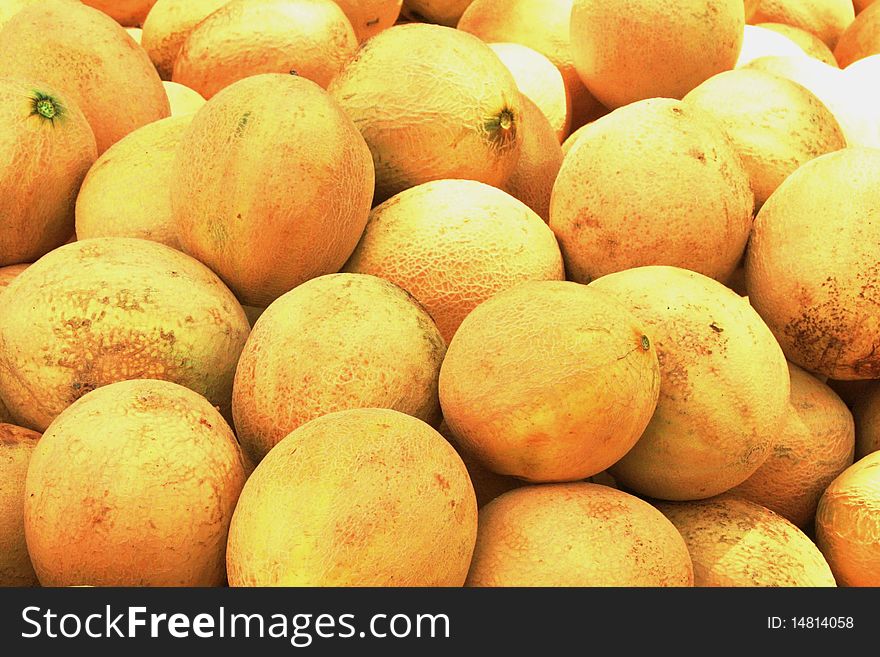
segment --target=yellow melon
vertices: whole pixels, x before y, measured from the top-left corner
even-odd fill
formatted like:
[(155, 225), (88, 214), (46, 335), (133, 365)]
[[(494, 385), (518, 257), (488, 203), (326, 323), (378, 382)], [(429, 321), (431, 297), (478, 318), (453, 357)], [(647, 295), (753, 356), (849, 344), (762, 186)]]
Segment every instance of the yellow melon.
[(550, 225), (559, 240), (570, 279), (585, 283), (604, 274), (645, 265), (669, 265), (687, 268), (724, 281), (734, 270), (743, 253), (751, 226), (754, 199), (748, 175), (738, 154), (710, 113), (673, 99), (652, 99), (625, 106), (586, 126), (562, 164), (551, 195)]
[(4, 75), (40, 81), (67, 95), (80, 108), (93, 129), (99, 154), (134, 129), (168, 116), (170, 112), (168, 100), (159, 78), (148, 57), (118, 23), (99, 11), (70, 0), (55, 0), (31, 5), (15, 15), (0, 32), (0, 54)]
[(393, 410), (358, 409), (329, 414), (303, 425), (280, 442), (257, 467), (244, 488), (230, 527), (227, 560), (228, 579), (231, 586), (461, 586), (464, 582), (473, 551), (477, 528), (476, 498), (464, 464), (444, 438), (424, 422)]
[(353, 251), (367, 222), (373, 195), (374, 173), (370, 151), (351, 119), (334, 99), (315, 83), (292, 75), (267, 74), (246, 78), (221, 91), (196, 114), (178, 149), (172, 173), (171, 202), (181, 247), (218, 273), (246, 305), (264, 307), (285, 292), (314, 277), (338, 271)]
[(880, 238), (880, 188), (875, 184), (880, 171), (880, 149), (849, 148), (816, 158), (793, 173), (770, 198), (757, 216), (746, 260), (747, 291), (751, 302), (773, 331), (789, 360), (811, 371), (838, 379), (866, 379), (880, 377), (880, 355), (875, 347), (880, 323), (876, 308), (880, 300), (880, 277), (874, 245)]
[(358, 42), (350, 22), (339, 6), (331, 0), (232, 0), (199, 23), (186, 38), (174, 62), (172, 80), (193, 89), (207, 99), (234, 82), (250, 76), (266, 73), (293, 73), (325, 87), (355, 53)]
[(195, 392), (170, 382), (150, 380), (124, 381), (93, 391), (68, 408), (50, 425), (34, 449), (27, 475), (24, 515), (27, 546), (40, 582), (46, 586), (96, 585), (101, 586), (219, 586), (225, 583), (224, 559), (228, 527), (246, 476), (246, 466), (233, 432), (211, 404)]
[(798, 27), (816, 35), (831, 48), (834, 48), (840, 36), (855, 18), (853, 0), (760, 0), (759, 6), (752, 16), (752, 23), (774, 22), (786, 24)]
[(260, 317), (248, 339), (238, 365), (233, 393), (233, 414), (238, 437), (253, 460), (257, 463), (274, 445), (299, 426), (321, 415), (354, 408), (388, 408), (409, 414), (436, 425), (441, 420), (437, 388), (440, 366), (446, 351), (445, 343), (428, 313), (404, 290), (378, 277), (356, 274), (337, 274), (313, 279), (279, 298)]
[(172, 169), (176, 149), (189, 125), (192, 116), (164, 118), (134, 131), (115, 144), (98, 158), (86, 177), (76, 201), (76, 230), (79, 240), (100, 237), (131, 237), (152, 240), (179, 249), (176, 228), (172, 214), (170, 188)]
[(449, 342), (467, 315), (480, 304), (501, 291), (530, 280), (564, 280), (565, 274), (559, 248), (551, 231), (533, 211), (506, 193), (478, 182), (463, 180), (443, 180), (423, 184), (400, 193), (374, 209), (360, 242), (345, 267), (345, 271), (383, 277), (410, 292), (432, 316), (445, 340)]
[(640, 100), (657, 97), (680, 98), (709, 77), (732, 68), (736, 64), (743, 37), (744, 7), (741, 0), (714, 0), (710, 6), (703, 0), (575, 0), (571, 14), (571, 44), (575, 66), (586, 86), (606, 107), (615, 108)]
[(816, 519), (816, 530), (817, 542), (829, 563), (840, 586), (880, 587), (880, 452), (875, 452), (863, 458), (845, 471), (827, 488), (819, 504)]
[(659, 504), (658, 507), (675, 526), (684, 538), (693, 562), (695, 587), (833, 587), (837, 585), (828, 564), (815, 544), (799, 529), (782, 517), (759, 505), (745, 500), (726, 498), (674, 504)]
[(656, 346), (660, 365), (660, 393), (656, 411), (634, 448), (609, 470), (624, 487), (651, 497), (674, 500), (700, 499), (719, 494), (747, 480), (768, 457), (789, 408), (790, 381), (786, 360), (770, 330), (746, 300), (714, 280), (690, 271), (669, 267), (643, 267), (608, 275), (593, 282), (590, 287), (611, 294), (637, 317)]
[(465, 318), (451, 342), (440, 373), (440, 398), (444, 417), (457, 442), (491, 471), (535, 482), (572, 481), (595, 475), (616, 462), (635, 444), (654, 412), (660, 381), (654, 344), (642, 323), (608, 295), (573, 282), (541, 281), (523, 283), (490, 297)]
[(481, 509), (475, 551), (466, 585), (474, 587), (551, 587), (594, 586), (633, 587), (692, 586), (694, 575), (690, 557), (681, 535), (662, 514), (646, 502), (626, 493), (600, 485), (581, 482), (524, 487), (504, 494)]
[(114, 237), (77, 241), (52, 251), (16, 277), (4, 293), (4, 312), (0, 314), (0, 395), (19, 425), (41, 431), (64, 409), (91, 390), (125, 379), (152, 378), (169, 380), (192, 388), (229, 413), (235, 366), (249, 330), (243, 309), (217, 276), (200, 263), (166, 246), (146, 240)]
[[(394, 27), (365, 42), (355, 57), (329, 87), (330, 92), (359, 128), (371, 150), (376, 170), (376, 201), (381, 202), (406, 189), (425, 182), (449, 178), (472, 179), (496, 186), (503, 184), (513, 171), (520, 153), (522, 133), (519, 127), (522, 112), (521, 95), (511, 74), (489, 47), (474, 36), (446, 27), (422, 24), (409, 24)], [(407, 84), (388, 85), (390, 70)]]

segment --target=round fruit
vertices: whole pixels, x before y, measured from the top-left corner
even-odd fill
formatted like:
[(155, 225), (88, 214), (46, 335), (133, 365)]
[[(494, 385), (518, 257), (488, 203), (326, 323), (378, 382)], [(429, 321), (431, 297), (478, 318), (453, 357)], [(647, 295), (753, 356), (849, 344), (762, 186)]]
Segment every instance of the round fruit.
[(427, 312), (408, 294), (395, 285), (376, 277), (356, 274), (336, 274), (313, 279), (279, 298), (263, 313), (247, 341), (237, 369), (233, 397), (233, 411), (237, 433), (248, 454), (257, 462), (290, 432), (310, 420), (332, 412), (357, 408), (390, 408), (435, 424), (440, 421), (437, 381), (445, 350), (443, 339)]
[(246, 477), (246, 467), (234, 434), (216, 409), (198, 393), (165, 381), (138, 380), (115, 383), (90, 393), (63, 412), (46, 431), (34, 451), (28, 471), (24, 514), (27, 545), (40, 581), (44, 586), (96, 585), (101, 586), (220, 586), (225, 582), (224, 559), (228, 526)]
[[(522, 112), (521, 95), (511, 74), (489, 47), (473, 36), (451, 28), (422, 24), (395, 26), (366, 41), (356, 56), (328, 88), (359, 128), (371, 150), (376, 169), (376, 201), (380, 202), (404, 190), (422, 183), (447, 178), (467, 178), (497, 186), (503, 184), (516, 166), (522, 139), (519, 126)], [(397, 85), (388, 85), (389, 71), (408, 83)]]
[(756, 60), (765, 57), (805, 57), (806, 51), (788, 36), (764, 26), (745, 25), (743, 43), (735, 67), (740, 68), (744, 67)]
[(814, 34), (833, 49), (844, 30), (853, 22), (855, 14), (852, 0), (760, 0), (759, 7), (750, 20), (754, 23), (775, 22), (795, 26)]
[(172, 174), (171, 197), (174, 217), (181, 246), (220, 275), (246, 305), (264, 307), (284, 293), (311, 278), (338, 271), (353, 251), (362, 233), (369, 214), (374, 186), (373, 166), (369, 150), (353, 122), (327, 93), (313, 82), (292, 75), (266, 74), (243, 79), (222, 91), (196, 114), (178, 149)]
[(801, 528), (809, 528), (814, 518), (819, 500), (826, 487), (842, 472), (853, 463), (855, 434), (852, 414), (840, 398), (826, 385), (794, 365), (790, 365), (791, 385), (791, 400), (784, 426), (777, 432), (771, 454), (761, 467), (747, 480), (731, 490), (730, 494), (759, 504), (777, 513)]
[(26, 545), (24, 522), (25, 482), (30, 459), (37, 442), (40, 438), (40, 434), (14, 425), (0, 423), (0, 587), (15, 587), (36, 586), (38, 582)]
[(403, 0), (336, 0), (336, 4), (338, 4), (350, 21), (358, 39), (361, 42), (394, 25), (400, 13)]
[(462, 321), (476, 307), (497, 293), (521, 282), (533, 280), (564, 280), (565, 276), (560, 251), (552, 232), (533, 211), (501, 190), (474, 181), (462, 180), (443, 180), (423, 184), (400, 193), (373, 210), (362, 238), (344, 271), (380, 276), (402, 287), (414, 296), (432, 316), (445, 340), (451, 340)]
[(358, 42), (350, 22), (338, 5), (331, 0), (232, 0), (199, 23), (189, 35), (180, 50), (174, 64), (172, 80), (189, 87), (209, 99), (222, 89), (243, 78), (264, 73), (293, 73), (326, 87), (357, 50)]
[(156, 0), (82, 0), (83, 3), (99, 10), (108, 15), (122, 25), (127, 27), (143, 25), (146, 18)]
[(0, 31), (0, 59), (4, 64), (4, 75), (31, 80), (38, 80), (55, 88), (79, 107), (92, 127), (100, 154), (125, 135), (146, 124), (168, 116), (170, 112), (168, 100), (158, 76), (149, 59), (119, 24), (97, 10), (69, 0), (33, 4), (20, 12)]
[(835, 587), (835, 580), (828, 564), (819, 550), (804, 533), (784, 518), (761, 506), (745, 500), (724, 498), (694, 502), (657, 505), (675, 526), (684, 538), (693, 562), (695, 587)]
[(404, 0), (403, 7), (403, 14), (414, 20), (434, 23), (454, 28), (472, 0)]
[(682, 537), (662, 514), (646, 502), (626, 493), (600, 485), (580, 483), (526, 486), (504, 494), (481, 509), (476, 546), (466, 585), (474, 587), (548, 587), (586, 587), (605, 586), (628, 587), (688, 586), (693, 584), (693, 571), (690, 558)]
[(535, 482), (570, 481), (585, 478), (602, 471), (620, 459), (637, 441), (655, 409), (660, 382), (656, 351), (641, 323), (610, 296), (569, 281), (526, 282), (497, 294), (477, 307), (463, 322), (450, 345), (440, 373), (440, 398), (444, 416), (458, 443), (492, 471)]
[(663, 264), (688, 268), (719, 280), (728, 278), (740, 260), (751, 228), (754, 198), (742, 160), (712, 117), (703, 111), (673, 99), (650, 99), (621, 108), (585, 127), (576, 146), (564, 160), (551, 196), (550, 225), (559, 240), (570, 279), (586, 283), (608, 273), (645, 265)]
[(229, 2), (229, 0), (157, 0), (143, 25), (142, 45), (163, 80), (171, 80), (174, 63), (183, 44), (193, 29), (208, 16)]
[(523, 98), (523, 131), (521, 153), (515, 168), (502, 187), (509, 194), (526, 204), (546, 222), (549, 222), (552, 191), (564, 158), (564, 154), (550, 123), (538, 107), (527, 98)]
[(850, 146), (880, 147), (880, 121), (877, 121), (876, 112), (861, 94), (853, 93), (851, 86), (858, 86), (858, 82), (853, 81), (848, 68), (846, 72), (809, 57), (763, 57), (748, 64), (747, 68), (765, 71), (791, 80), (806, 88), (824, 103), (835, 116)]
[(867, 382), (867, 387), (858, 397), (853, 405), (853, 413), (855, 421), (856, 449), (855, 458), (858, 460), (880, 450), (880, 385), (876, 382)]
[(550, 122), (560, 142), (568, 135), (570, 124), (570, 103), (567, 90), (562, 75), (549, 59), (531, 48), (515, 43), (491, 43), (490, 46), (512, 74), (520, 91), (537, 106)]
[(837, 67), (838, 64), (831, 49), (817, 36), (800, 28), (780, 23), (764, 23), (757, 27), (765, 28), (784, 36), (788, 38), (795, 43), (808, 55), (831, 66)]
[(684, 103), (701, 109), (714, 117), (742, 159), (755, 195), (755, 205), (758, 210), (782, 182), (804, 163), (820, 155), (845, 148), (846, 139), (834, 115), (818, 98), (801, 86), (787, 79), (757, 70), (742, 69), (719, 74), (708, 80), (685, 96)]
[(856, 14), (859, 14), (873, 4), (877, 0), (853, 0), (854, 9)]
[(840, 475), (826, 490), (819, 504), (816, 519), (816, 530), (817, 542), (829, 563), (839, 584), (843, 586), (858, 586), (875, 587), (880, 586), (880, 496), (880, 452), (874, 452), (857, 462)]
[(747, 301), (718, 282), (693, 272), (669, 267), (645, 267), (607, 275), (589, 286), (613, 295), (642, 322), (656, 345), (660, 364), (660, 392), (656, 412), (635, 447), (610, 469), (612, 475), (627, 488), (652, 497), (675, 500), (701, 499), (718, 494), (747, 480), (767, 458), (788, 410), (790, 386), (787, 364), (774, 336)]
[(472, 33), (487, 42), (514, 42), (529, 47), (545, 56), (560, 70), (569, 96), (571, 108), (571, 127), (575, 129), (607, 113), (607, 109), (599, 103), (586, 87), (578, 74), (573, 62), (570, 44), (570, 16), (574, 0), (473, 0), (458, 23), (458, 29)]
[(163, 81), (163, 85), (169, 100), (172, 116), (179, 116), (193, 114), (199, 110), (205, 104), (206, 100), (197, 92), (181, 84), (170, 81)]
[(115, 144), (98, 158), (86, 177), (76, 201), (76, 232), (79, 240), (100, 237), (135, 237), (159, 242), (174, 248), (180, 248), (172, 214), (170, 188), (171, 175), (176, 149), (189, 125), (192, 116), (164, 118), (134, 131)]
[(225, 411), (229, 410), (235, 366), (249, 330), (246, 317), (232, 294), (212, 272), (198, 262), (166, 246), (145, 240), (122, 238), (102, 238), (66, 244), (43, 257), (15, 279), (4, 292), (4, 311), (0, 316), (0, 395), (19, 424), (42, 432), (58, 414), (89, 391), (117, 381), (144, 378), (171, 380), (195, 390)]
[(744, 26), (744, 7), (741, 0), (713, 0), (710, 11), (705, 0), (575, 0), (571, 15), (571, 43), (575, 66), (586, 86), (606, 107), (615, 108), (640, 100), (657, 97), (679, 98), (711, 76), (732, 68), (736, 63), (742, 42)]
[(300, 427), (278, 444), (258, 466), (245, 486), (230, 528), (227, 558), (229, 581), (231, 586), (462, 586), (472, 555), (477, 529), (477, 510), (474, 492), (464, 465), (449, 443), (428, 425), (408, 415), (385, 409), (357, 409), (326, 415)]
[(834, 51), (835, 56), (840, 67), (844, 68), (856, 61), (872, 55), (880, 53), (880, 5), (875, 5), (863, 11), (843, 33)]
[(838, 379), (864, 379), (880, 377), (880, 355), (876, 348), (876, 337), (880, 324), (876, 309), (880, 301), (880, 280), (875, 245), (880, 239), (880, 190), (876, 183), (880, 170), (880, 150), (849, 148), (814, 159), (800, 168), (783, 183), (758, 214), (746, 261), (747, 288), (751, 302), (773, 331), (789, 360), (809, 370)]
[(9, 78), (0, 78), (0, 118), (6, 126), (0, 136), (0, 176), (0, 266), (32, 261), (64, 243), (73, 231), (75, 200), (83, 180), (97, 155), (94, 135), (83, 114), (67, 94), (60, 94), (42, 85)]

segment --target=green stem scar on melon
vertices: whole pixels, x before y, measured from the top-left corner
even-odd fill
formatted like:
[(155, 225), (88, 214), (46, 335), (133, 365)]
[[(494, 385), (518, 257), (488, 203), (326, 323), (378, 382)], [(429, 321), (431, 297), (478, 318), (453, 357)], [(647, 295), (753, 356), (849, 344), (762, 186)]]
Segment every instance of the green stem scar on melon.
[(516, 136), (518, 121), (513, 111), (506, 106), (498, 114), (487, 119), (484, 123), (485, 130), (489, 133), (491, 141), (497, 144), (504, 145), (514, 140)]
[(31, 115), (35, 115), (51, 122), (61, 118), (64, 112), (64, 106), (55, 98), (43, 92), (34, 91), (31, 99), (32, 105)]

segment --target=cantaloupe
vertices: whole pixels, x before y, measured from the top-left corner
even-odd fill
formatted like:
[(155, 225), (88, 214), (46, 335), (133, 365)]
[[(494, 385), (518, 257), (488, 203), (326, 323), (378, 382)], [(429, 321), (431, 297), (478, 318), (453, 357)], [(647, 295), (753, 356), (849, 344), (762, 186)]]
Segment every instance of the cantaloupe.
[(880, 237), (880, 188), (875, 184), (880, 171), (880, 149), (848, 148), (813, 159), (788, 177), (758, 213), (746, 260), (747, 289), (751, 303), (769, 325), (790, 360), (808, 370), (839, 379), (867, 379), (880, 377), (880, 355), (875, 347), (880, 323), (876, 309), (880, 299), (880, 277), (874, 245)]
[(817, 543), (828, 561), (839, 584), (845, 586), (880, 587), (880, 452), (875, 452), (863, 458), (842, 473), (827, 489), (820, 500), (816, 518), (816, 529)]
[(754, 198), (747, 171), (732, 144), (712, 116), (705, 111), (672, 99), (652, 99), (630, 104), (586, 126), (564, 160), (551, 194), (550, 225), (560, 242), (569, 278), (584, 284), (607, 273), (648, 265), (667, 265), (687, 268), (723, 281), (733, 272), (743, 253), (751, 227)]
[(653, 339), (639, 320), (611, 296), (576, 283), (561, 281), (524, 282), (497, 294), (481, 304), (465, 318), (451, 342), (440, 372), (440, 399), (445, 419), (457, 442), (491, 471), (535, 482), (573, 481), (594, 475), (618, 461), (635, 444), (653, 414), (661, 381)]
[[(519, 127), (522, 111), (519, 91), (512, 75), (488, 46), (472, 35), (446, 27), (422, 24), (398, 25), (365, 42), (356, 56), (333, 81), (328, 89), (360, 130), (372, 153), (376, 171), (376, 201), (381, 202), (406, 189), (425, 182), (449, 178), (471, 179), (497, 186), (502, 185), (513, 171), (520, 153), (522, 137)], [(390, 71), (407, 84), (388, 85)]]
[(0, 57), (4, 75), (37, 81), (53, 87), (77, 104), (89, 122), (95, 135), (99, 154), (134, 129), (168, 116), (170, 112), (168, 100), (159, 78), (148, 57), (120, 25), (100, 11), (71, 0), (53, 0), (29, 6), (14, 16), (0, 33)]
[(575, 0), (571, 14), (571, 45), (575, 66), (584, 83), (597, 99), (609, 108), (616, 108), (637, 101), (655, 97), (680, 98), (709, 77), (732, 68), (736, 63), (742, 42), (744, 25), (744, 6), (741, 0), (714, 0), (710, 5), (703, 0)]
[(325, 87), (355, 53), (358, 42), (350, 22), (340, 7), (331, 0), (232, 0), (199, 23), (186, 38), (175, 60), (171, 80), (191, 88), (207, 99), (234, 82), (250, 76), (266, 73), (293, 73)]
[(402, 14), (414, 21), (422, 21), (452, 27), (456, 26), (463, 13), (473, 0), (404, 0)]
[(58, 92), (42, 83), (0, 77), (0, 116), (7, 126), (0, 135), (0, 162), (5, 162), (0, 171), (0, 266), (30, 262), (64, 243), (73, 231), (75, 201), (84, 177), (97, 156), (95, 137), (85, 117), (69, 94)]
[(580, 482), (524, 487), (504, 494), (481, 509), (476, 547), (467, 582), (471, 587), (544, 587), (601, 586), (626, 587), (692, 586), (694, 575), (690, 557), (681, 535), (659, 511), (635, 496), (601, 485)]
[(839, 66), (831, 49), (817, 36), (800, 28), (780, 23), (762, 23), (758, 27), (765, 28), (784, 36), (791, 40), (795, 43), (808, 55), (831, 66)]
[(225, 552), (228, 526), (246, 477), (246, 465), (235, 436), (217, 410), (199, 394), (173, 383), (153, 380), (136, 380), (116, 383), (91, 392), (67, 409), (48, 428), (34, 450), (27, 475), (24, 515), (27, 546), (40, 582), (46, 586), (94, 585), (99, 586), (219, 586), (225, 583)]
[(748, 301), (714, 280), (691, 271), (670, 267), (642, 267), (608, 275), (593, 282), (590, 287), (612, 295), (638, 318), (656, 346), (660, 365), (660, 393), (656, 411), (633, 449), (609, 469), (612, 475), (626, 488), (651, 497), (673, 500), (701, 499), (717, 495), (745, 481), (766, 461), (789, 410), (790, 381), (786, 360), (772, 333)]
[(758, 59), (765, 57), (801, 57), (808, 56), (801, 46), (786, 35), (765, 26), (745, 25), (742, 46), (734, 68), (743, 68)]
[(489, 43), (490, 47), (502, 61), (513, 76), (521, 92), (540, 109), (550, 122), (560, 142), (568, 135), (570, 127), (570, 98), (561, 73), (546, 56), (528, 47), (515, 43)]
[(201, 96), (198, 92), (184, 85), (171, 81), (163, 81), (163, 85), (169, 100), (172, 117), (193, 114), (199, 110), (206, 102), (205, 98)]
[(354, 408), (388, 408), (409, 414), (436, 425), (440, 420), (437, 381), (446, 346), (431, 317), (411, 296), (394, 284), (371, 275), (337, 274), (311, 280), (279, 298), (261, 315), (248, 339), (237, 368), (233, 396), (233, 414), (238, 437), (253, 460), (257, 463), (274, 445), (299, 426), (321, 415)]
[(172, 117), (149, 124), (132, 132), (103, 153), (88, 173), (76, 201), (76, 230), (79, 240), (100, 237), (131, 237), (152, 240), (179, 249), (176, 227), (172, 216), (170, 182), (176, 150), (193, 117), (189, 116)]
[(446, 440), (427, 424), (410, 416), (387, 409), (358, 409), (329, 414), (303, 425), (280, 442), (257, 467), (244, 488), (230, 527), (227, 557), (229, 583), (233, 586), (462, 586), (471, 560), (477, 529), (477, 510), (474, 492), (464, 464)]
[(685, 96), (684, 102), (708, 113), (718, 121), (745, 165), (755, 197), (755, 205), (758, 210), (782, 182), (803, 164), (819, 155), (846, 148), (846, 139), (835, 116), (816, 96), (792, 81), (759, 70), (741, 69), (719, 74), (704, 82)]
[(172, 173), (171, 196), (174, 219), (182, 248), (218, 273), (246, 305), (264, 307), (284, 293), (311, 278), (338, 271), (353, 251), (367, 222), (373, 196), (374, 172), (370, 152), (356, 126), (336, 101), (315, 83), (292, 75), (266, 74), (243, 79), (222, 91), (196, 114), (178, 149)]
[(565, 274), (559, 248), (551, 231), (533, 211), (506, 193), (482, 183), (464, 180), (442, 180), (423, 184), (400, 193), (373, 210), (362, 238), (345, 267), (345, 271), (382, 277), (409, 291), (430, 313), (446, 341), (450, 341), (461, 323), (474, 308), (499, 292), (529, 280), (564, 280)]
[(834, 587), (836, 583), (828, 564), (816, 545), (800, 530), (784, 518), (757, 504), (741, 499), (725, 498), (675, 504), (659, 504), (658, 507), (674, 525), (684, 538), (693, 562), (695, 587)]
[(874, 5), (859, 14), (855, 21), (848, 26), (841, 36), (834, 51), (834, 55), (840, 67), (844, 68), (856, 61), (872, 55), (880, 53), (880, 5)]
[(170, 247), (145, 240), (113, 237), (78, 241), (56, 249), (20, 273), (3, 294), (4, 307), (0, 317), (0, 395), (19, 425), (41, 431), (64, 409), (91, 390), (125, 379), (150, 378), (170, 380), (194, 389), (229, 414), (234, 370), (249, 329), (244, 312), (228, 288), (208, 268)]

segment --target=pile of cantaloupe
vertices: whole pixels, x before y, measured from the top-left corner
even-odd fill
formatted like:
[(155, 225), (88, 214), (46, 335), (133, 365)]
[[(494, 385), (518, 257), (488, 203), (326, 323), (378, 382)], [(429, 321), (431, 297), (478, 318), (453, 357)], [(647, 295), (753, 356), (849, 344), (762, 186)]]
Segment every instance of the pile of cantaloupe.
[(835, 0), (9, 0), (0, 4), (0, 401), (0, 586), (880, 586), (880, 2)]

